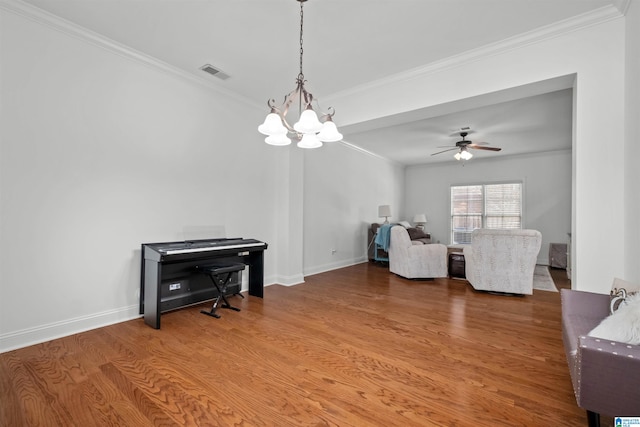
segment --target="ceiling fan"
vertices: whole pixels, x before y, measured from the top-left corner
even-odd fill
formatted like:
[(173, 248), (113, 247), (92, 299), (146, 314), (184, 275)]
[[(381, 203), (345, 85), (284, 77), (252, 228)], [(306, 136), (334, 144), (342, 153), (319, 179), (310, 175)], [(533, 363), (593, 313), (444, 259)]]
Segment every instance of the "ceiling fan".
[(469, 160), (473, 156), (468, 150), (468, 148), (475, 149), (494, 151), (501, 151), (501, 148), (495, 147), (489, 147), (487, 142), (483, 142), (473, 143), (473, 141), (466, 140), (465, 138), (470, 132), (466, 130), (459, 132), (460, 137), (463, 139), (455, 143), (455, 147), (448, 148), (445, 150), (441, 151), (431, 154), (432, 156), (446, 152), (455, 150), (459, 151), (453, 156), (458, 160)]

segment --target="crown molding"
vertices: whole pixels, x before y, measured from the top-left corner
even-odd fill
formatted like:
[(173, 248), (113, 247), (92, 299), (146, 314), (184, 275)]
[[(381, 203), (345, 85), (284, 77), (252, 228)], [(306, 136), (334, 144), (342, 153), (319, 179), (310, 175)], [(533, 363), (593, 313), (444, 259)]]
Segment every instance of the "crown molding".
[[(628, 9), (631, 0), (613, 0), (613, 4), (601, 8), (494, 43), (399, 73), (326, 96), (326, 101), (367, 91), (383, 86), (411, 80), (427, 75), (443, 71), (484, 58), (564, 35), (565, 34), (622, 17)], [(202, 86), (254, 108), (263, 109), (260, 104), (225, 88), (209, 80), (176, 67), (66, 20), (20, 0), (0, 0), (0, 8), (58, 31), (77, 38), (119, 55)]]
[(365, 149), (357, 145), (350, 143), (344, 139), (337, 142), (339, 144), (349, 149), (353, 150), (362, 154), (370, 156), (387, 162), (394, 165), (403, 167), (407, 165), (384, 156)]
[[(385, 86), (413, 80), (428, 75), (465, 65), (478, 60), (497, 55), (537, 43), (562, 36), (566, 34), (613, 20), (623, 16), (618, 6), (611, 5), (606, 6), (548, 25), (539, 28), (528, 32), (455, 55), (418, 67), (380, 79), (350, 88), (324, 97), (326, 103), (339, 98), (353, 96), (359, 93), (366, 92)], [(626, 3), (628, 8), (629, 0), (618, 0), (618, 3)]]
[(261, 105), (221, 86), (209, 80), (186, 71), (106, 37), (20, 0), (0, 0), (0, 8), (47, 27), (78, 39), (118, 55), (173, 76), (195, 83), (253, 108), (264, 109)]
[(614, 5), (617, 7), (622, 15), (626, 15), (628, 11), (631, 1), (632, 0), (612, 0)]

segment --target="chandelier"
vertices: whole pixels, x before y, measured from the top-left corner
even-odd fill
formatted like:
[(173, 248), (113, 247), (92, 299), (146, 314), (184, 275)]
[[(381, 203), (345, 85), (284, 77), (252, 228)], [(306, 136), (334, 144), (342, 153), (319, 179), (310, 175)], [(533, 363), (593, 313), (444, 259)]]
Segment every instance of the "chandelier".
[[(296, 88), (285, 96), (283, 104), (277, 107), (274, 99), (269, 99), (267, 104), (271, 109), (263, 124), (258, 127), (258, 131), (266, 136), (265, 143), (280, 146), (288, 145), (292, 142), (288, 135), (297, 140), (297, 146), (301, 148), (316, 148), (321, 147), (323, 142), (334, 142), (339, 141), (344, 137), (338, 131), (332, 119), (335, 112), (330, 106), (327, 113), (322, 113), (320, 119), (313, 109), (312, 104), (315, 97), (305, 89), (305, 80), (303, 72), (303, 3), (308, 0), (297, 0), (300, 4), (300, 66), (299, 73), (296, 79)], [(299, 113), (299, 120), (291, 126), (286, 119), (290, 107), (297, 100)]]

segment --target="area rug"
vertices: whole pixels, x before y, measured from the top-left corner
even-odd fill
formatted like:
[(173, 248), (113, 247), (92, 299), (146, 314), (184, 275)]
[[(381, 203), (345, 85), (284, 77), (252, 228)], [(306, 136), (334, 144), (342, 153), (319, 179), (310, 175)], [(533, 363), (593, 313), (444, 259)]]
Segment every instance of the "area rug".
[(533, 288), (536, 290), (541, 290), (545, 291), (558, 292), (558, 291), (549, 272), (548, 266), (540, 265), (536, 265), (535, 267), (533, 279)]

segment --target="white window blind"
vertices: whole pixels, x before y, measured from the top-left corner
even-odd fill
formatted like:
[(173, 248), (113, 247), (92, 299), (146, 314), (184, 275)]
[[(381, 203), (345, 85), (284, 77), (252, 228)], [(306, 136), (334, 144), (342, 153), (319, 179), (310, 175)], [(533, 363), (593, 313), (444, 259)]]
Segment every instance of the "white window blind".
[(462, 244), (471, 242), (471, 232), (477, 228), (506, 229), (517, 229), (522, 227), (522, 183), (505, 183), (501, 184), (483, 184), (464, 186), (451, 186), (451, 244)]
[(510, 184), (497, 184), (485, 186), (485, 228), (496, 229), (517, 229), (521, 228), (521, 183), (512, 183)]

